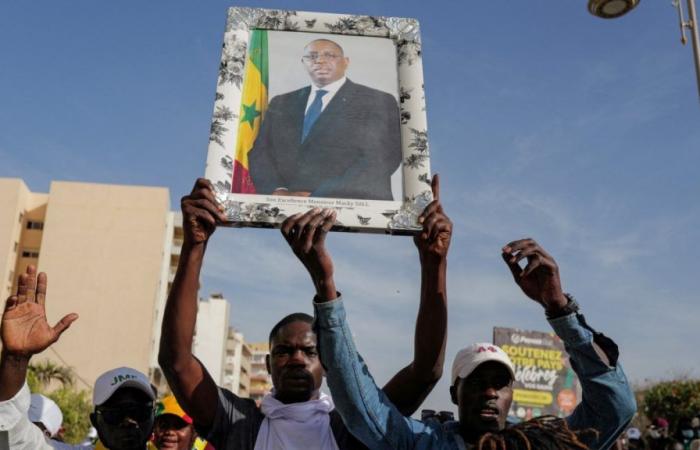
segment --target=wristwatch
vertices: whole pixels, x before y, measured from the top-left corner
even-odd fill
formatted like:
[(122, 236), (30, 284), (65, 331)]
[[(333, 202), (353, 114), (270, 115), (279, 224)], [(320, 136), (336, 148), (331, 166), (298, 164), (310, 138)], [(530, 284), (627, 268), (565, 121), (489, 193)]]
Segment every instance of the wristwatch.
[(553, 319), (566, 316), (574, 313), (578, 314), (579, 310), (579, 306), (575, 299), (572, 295), (568, 293), (564, 293), (564, 295), (567, 300), (567, 304), (563, 307), (552, 314), (545, 310), (547, 318), (549, 319)]

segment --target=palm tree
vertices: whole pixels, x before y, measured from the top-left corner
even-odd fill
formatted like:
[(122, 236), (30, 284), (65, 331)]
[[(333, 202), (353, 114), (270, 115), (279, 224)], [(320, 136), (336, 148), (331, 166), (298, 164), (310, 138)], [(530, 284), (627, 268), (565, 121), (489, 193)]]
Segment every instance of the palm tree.
[(50, 361), (46, 360), (29, 365), (29, 371), (38, 383), (42, 390), (46, 390), (50, 386), (52, 382), (59, 382), (64, 387), (72, 387), (75, 382), (75, 377), (71, 368), (58, 365)]

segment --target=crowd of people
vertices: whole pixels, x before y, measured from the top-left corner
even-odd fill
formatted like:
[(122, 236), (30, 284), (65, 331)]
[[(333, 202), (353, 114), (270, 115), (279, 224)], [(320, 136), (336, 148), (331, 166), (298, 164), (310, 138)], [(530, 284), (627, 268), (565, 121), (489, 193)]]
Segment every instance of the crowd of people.
[(675, 429), (671, 428), (669, 421), (662, 417), (655, 418), (646, 428), (643, 433), (638, 427), (630, 427), (616, 440), (615, 450), (700, 450), (700, 412), (692, 417), (685, 417), (678, 421)]
[[(457, 420), (442, 420), (431, 414), (420, 420), (411, 418), (442, 376), (447, 335), (447, 260), (453, 226), (440, 201), (438, 175), (432, 179), (433, 200), (418, 219), (423, 229), (413, 238), (419, 254), (421, 283), (412, 359), (382, 387), (377, 386), (356, 346), (343, 303), (354, 301), (341, 295), (335, 282), (333, 261), (325, 241), (336, 220), (334, 210), (317, 208), (287, 217), (280, 227), (284, 240), (309, 273), (315, 295), (310, 305), (299, 305), (299, 310), (313, 310), (313, 315), (300, 312), (281, 317), (269, 333), (270, 352), (265, 361), (274, 387), (259, 404), (217, 386), (207, 369), (192, 353), (200, 272), (210, 237), (226, 218), (208, 180), (198, 179), (191, 193), (182, 199), (184, 238), (178, 269), (166, 304), (158, 361), (174, 395), (159, 400), (146, 375), (129, 367), (113, 368), (101, 375), (94, 384), (90, 418), (98, 440), (74, 446), (60, 442), (60, 414), (47, 398), (30, 394), (26, 380), (30, 359), (54, 344), (79, 316), (69, 313), (52, 328), (46, 320), (48, 277), (31, 266), (19, 277), (17, 292), (7, 300), (2, 319), (2, 354), (0, 358), (0, 447), (15, 450), (58, 449), (109, 449), (113, 450), (174, 449), (325, 449), (587, 449), (634, 448), (665, 449), (677, 442), (689, 449), (698, 432), (697, 420), (681, 430), (682, 442), (658, 419), (644, 436), (629, 424), (636, 412), (636, 402), (619, 359), (620, 352), (613, 340), (589, 326), (574, 298), (563, 291), (556, 260), (532, 239), (517, 239), (502, 246), (501, 257), (524, 294), (542, 307), (548, 322), (563, 343), (583, 389), (582, 401), (567, 418), (541, 417), (511, 426), (505, 422), (513, 399), (514, 366), (506, 352), (491, 343), (475, 343), (460, 349), (451, 366), (449, 394), (458, 411)], [(325, 375), (331, 395), (319, 389)]]

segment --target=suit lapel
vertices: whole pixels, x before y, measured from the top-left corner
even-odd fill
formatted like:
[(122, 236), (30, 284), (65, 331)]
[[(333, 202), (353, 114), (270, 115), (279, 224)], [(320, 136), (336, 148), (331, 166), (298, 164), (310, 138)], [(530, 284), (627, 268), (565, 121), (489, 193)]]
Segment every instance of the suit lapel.
[(292, 110), (292, 115), (290, 123), (293, 128), (292, 136), (293, 136), (296, 142), (301, 142), (301, 138), (306, 106), (311, 89), (309, 85), (299, 91), (299, 93), (294, 100), (294, 104)]

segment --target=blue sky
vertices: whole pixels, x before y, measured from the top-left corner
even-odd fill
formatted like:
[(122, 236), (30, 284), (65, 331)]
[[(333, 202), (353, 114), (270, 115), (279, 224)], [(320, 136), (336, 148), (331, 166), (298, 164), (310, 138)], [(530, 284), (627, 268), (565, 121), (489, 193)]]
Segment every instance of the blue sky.
[[(468, 343), (490, 339), (493, 325), (548, 330), (541, 308), (521, 295), (499, 257), (501, 245), (528, 235), (538, 240), (559, 262), (564, 286), (577, 297), (590, 323), (618, 341), (629, 378), (636, 382), (685, 375), (700, 376), (698, 276), (696, 257), (700, 233), (700, 176), (700, 109), (692, 63), (692, 49), (680, 45), (676, 13), (668, 2), (647, 1), (622, 19), (604, 21), (588, 14), (585, 1), (471, 2), (365, 1), (327, 2), (249, 1), (245, 6), (418, 18), (422, 28), (426, 96), (433, 171), (442, 174), (442, 199), (456, 226), (449, 261), (449, 339), (446, 372), (456, 351)], [(39, 2), (3, 3), (0, 7), (0, 176), (22, 177), (33, 191), (47, 192), (51, 179), (163, 186), (170, 188), (173, 209), (203, 170), (226, 12), (227, 2)], [(418, 303), (419, 270), (416, 252), (410, 238), (336, 233), (328, 241), (335, 258), (337, 283), (344, 295), (357, 342), (379, 384), (411, 360), (413, 326)], [(222, 292), (232, 303), (231, 323), (252, 340), (263, 339), (274, 322), (288, 312), (311, 309), (312, 285), (275, 230), (221, 229), (212, 240), (203, 275), (203, 293)], [(450, 410), (447, 374), (424, 406)]]

